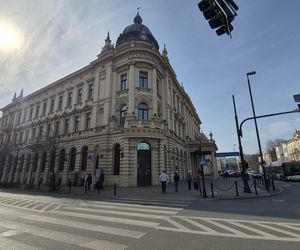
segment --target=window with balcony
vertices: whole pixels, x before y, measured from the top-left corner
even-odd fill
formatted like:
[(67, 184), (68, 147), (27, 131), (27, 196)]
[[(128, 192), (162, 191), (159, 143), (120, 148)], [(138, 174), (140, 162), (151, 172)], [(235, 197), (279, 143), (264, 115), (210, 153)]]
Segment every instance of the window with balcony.
[(88, 101), (92, 101), (93, 99), (94, 88), (94, 84), (92, 83), (90, 83), (88, 87)]
[(79, 89), (78, 87), (77, 98), (77, 104), (81, 104), (82, 102), (82, 100), (83, 90), (81, 86)]
[(139, 120), (148, 120), (148, 108), (147, 104), (143, 103), (141, 103), (140, 105), (139, 103), (138, 110), (138, 116)]
[(86, 170), (87, 164), (88, 151), (88, 147), (86, 146), (85, 145), (82, 149), (81, 154), (81, 170)]
[(139, 74), (139, 87), (145, 89), (149, 88), (148, 87), (148, 72), (144, 71), (140, 71)]
[(74, 132), (79, 132), (80, 124), (80, 116), (75, 116), (74, 127)]
[(56, 123), (55, 121), (54, 135), (54, 136), (58, 136), (59, 135), (59, 131), (60, 123), (58, 120)]
[(42, 115), (45, 115), (46, 113), (47, 106), (47, 102), (44, 102), (43, 105)]
[(64, 122), (64, 134), (67, 134), (69, 129), (69, 120), (67, 117)]
[(89, 112), (87, 113), (86, 114), (86, 120), (85, 129), (87, 130), (91, 128), (91, 120), (92, 114), (93, 113)]
[(43, 126), (39, 126), (39, 130), (38, 135), (39, 138), (42, 137), (43, 133)]
[(125, 118), (127, 114), (128, 109), (126, 105), (124, 105), (121, 107), (120, 114), (120, 126), (123, 127), (125, 123)]
[(127, 89), (128, 89), (128, 85), (127, 74), (122, 74), (120, 77), (120, 90), (123, 91)]
[(50, 108), (50, 113), (52, 113), (54, 111), (55, 99), (51, 99)]
[(69, 92), (68, 94), (67, 107), (71, 107), (72, 105), (72, 94), (73, 96), (72, 92)]
[(33, 107), (30, 107), (29, 114), (29, 121), (32, 121), (33, 111)]
[(63, 96), (61, 96), (59, 97), (58, 110), (62, 110), (63, 104)]
[(38, 118), (40, 109), (40, 105), (38, 104), (36, 107), (35, 119), (36, 118)]

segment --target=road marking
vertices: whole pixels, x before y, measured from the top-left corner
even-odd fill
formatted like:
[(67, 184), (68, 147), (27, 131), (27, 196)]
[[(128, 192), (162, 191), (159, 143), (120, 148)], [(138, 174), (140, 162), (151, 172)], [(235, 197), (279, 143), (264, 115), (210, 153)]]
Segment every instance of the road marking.
[(279, 199), (274, 199), (271, 201), (276, 202), (282, 202), (280, 203), (285, 202), (285, 200)]
[(3, 231), (0, 235), (1, 238), (1, 236), (4, 237), (10, 237), (11, 236), (20, 234), (22, 232), (15, 230), (9, 230), (4, 232)]
[(159, 223), (152, 222), (146, 221), (141, 221), (137, 220), (120, 218), (104, 216), (88, 214), (83, 214), (71, 212), (55, 211), (49, 211), (49, 213), (53, 214), (69, 216), (80, 218), (95, 220), (105, 221), (123, 224), (135, 225), (136, 226), (148, 227), (153, 228), (159, 225)]
[(27, 220), (42, 222), (59, 225), (73, 228), (90, 230), (92, 231), (104, 233), (121, 236), (132, 238), (139, 238), (143, 237), (146, 233), (145, 232), (132, 230), (122, 229), (115, 227), (104, 226), (87, 223), (71, 221), (72, 220), (67, 220), (55, 218), (51, 218), (47, 216), (43, 216), (29, 215), (31, 216), (21, 217)]
[[(149, 209), (148, 210), (149, 206), (137, 207), (138, 208), (133, 207), (129, 207), (117, 205), (107, 205), (100, 203), (102, 204), (93, 204), (88, 207), (97, 208), (101, 208), (112, 209), (128, 211), (146, 212), (163, 214), (170, 215), (174, 215), (178, 213), (178, 211), (181, 211), (182, 209), (174, 211), (172, 210), (163, 210), (163, 208), (159, 207), (154, 207), (157, 209)], [(109, 203), (112, 204), (114, 203)], [(64, 206), (67, 207), (69, 206)]]
[(128, 216), (138, 217), (156, 219), (165, 219), (165, 216), (159, 215), (155, 215), (144, 213), (138, 213), (132, 212), (134, 213), (128, 212), (117, 211), (98, 209), (83, 208), (75, 207), (63, 207), (66, 209), (70, 209), (74, 211), (89, 212), (95, 212), (103, 214), (112, 214)]
[[(182, 207), (187, 207), (192, 203), (188, 204), (175, 203), (159, 202), (143, 201), (145, 202), (141, 201), (132, 200), (128, 198), (121, 198), (117, 201), (122, 204), (130, 202), (132, 204), (140, 205), (144, 204), (155, 205), (163, 205), (167, 206)], [(106, 199), (106, 201), (114, 202), (116, 200), (110, 199)], [(147, 206), (148, 208), (148, 205)]]
[(69, 244), (78, 245), (80, 246), (98, 250), (122, 250), (127, 248), (129, 246), (125, 245), (116, 243), (104, 240), (96, 240), (92, 238), (81, 236), (59, 231), (50, 230), (43, 227), (36, 226), (24, 224), (25, 223), (5, 221), (4, 223), (1, 223), (1, 225), (6, 224), (6, 227), (14, 229), (16, 230), (9, 230), (14, 232), (23, 233), (28, 233), (28, 234), (57, 241)]
[[(202, 231), (189, 229), (185, 226), (181, 227), (173, 223), (176, 228), (169, 227), (163, 226), (157, 226), (156, 229), (160, 230), (171, 231), (194, 234), (204, 235), (219, 236), (237, 238), (255, 239), (262, 240), (284, 241), (293, 242), (300, 242), (300, 234), (296, 233), (286, 230), (278, 228), (278, 226), (282, 226), (288, 229), (295, 229), (300, 231), (300, 224), (292, 223), (271, 222), (263, 221), (250, 221), (246, 220), (224, 219), (215, 218), (195, 217), (175, 216), (170, 217), (172, 218), (179, 218), (195, 226)], [(235, 228), (222, 224), (225, 223), (232, 224), (239, 228), (242, 228), (254, 233), (257, 235), (248, 234)], [(209, 224), (216, 226), (230, 232), (230, 233), (219, 232), (217, 229), (210, 229)], [(275, 235), (269, 232), (265, 232), (257, 227), (261, 227), (269, 230), (275, 232), (282, 234), (282, 236)], [(206, 222), (206, 225), (203, 225), (199, 222), (193, 220), (201, 220)], [(250, 226), (246, 225), (242, 224), (245, 223), (250, 224)]]

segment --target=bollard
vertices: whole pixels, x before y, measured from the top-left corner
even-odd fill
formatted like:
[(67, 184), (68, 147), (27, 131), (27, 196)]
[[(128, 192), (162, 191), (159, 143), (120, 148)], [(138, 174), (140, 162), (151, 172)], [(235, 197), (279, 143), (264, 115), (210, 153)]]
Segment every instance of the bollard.
[(213, 183), (211, 181), (211, 190), (212, 198), (214, 198), (214, 192), (213, 187)]
[(275, 191), (275, 187), (274, 180), (273, 178), (271, 179), (273, 191)]
[(114, 196), (116, 196), (116, 183), (114, 183)]
[(254, 184), (255, 194), (258, 195), (256, 183), (256, 180), (254, 180)]
[(236, 196), (239, 196), (238, 190), (237, 181), (235, 181), (235, 186), (236, 192)]

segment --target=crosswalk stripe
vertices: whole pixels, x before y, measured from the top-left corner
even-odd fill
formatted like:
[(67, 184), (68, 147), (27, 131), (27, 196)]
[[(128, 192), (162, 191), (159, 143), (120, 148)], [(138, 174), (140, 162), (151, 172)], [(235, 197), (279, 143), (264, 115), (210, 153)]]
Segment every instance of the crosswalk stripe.
[(20, 202), (20, 200), (15, 200), (14, 202), (10, 204), (10, 206), (14, 206)]
[(45, 211), (50, 208), (53, 204), (54, 203), (50, 203), (48, 204), (44, 207), (40, 210), (42, 211)]
[(217, 233), (217, 231), (213, 230), (213, 229), (206, 226), (202, 224), (195, 221), (191, 220), (187, 218), (185, 218), (182, 216), (183, 217), (178, 217), (185, 221), (199, 228), (204, 231), (212, 233)]
[[(142, 202), (158, 202), (173, 203), (179, 203), (178, 201), (174, 200), (170, 200), (154, 199), (148, 199), (132, 198), (118, 198), (121, 200), (130, 200), (128, 199)], [(193, 202), (191, 201), (180, 201), (180, 203), (185, 204), (190, 204)], [(194, 198), (193, 200), (195, 200)]]
[(104, 214), (112, 214), (128, 216), (140, 217), (144, 218), (159, 219), (165, 219), (165, 216), (159, 215), (155, 215), (144, 213), (134, 213), (118, 211), (107, 210), (99, 209), (82, 208), (76, 207), (64, 207), (69, 210), (70, 209), (74, 211), (92, 212), (96, 212)]
[(220, 223), (216, 222), (213, 220), (207, 220), (203, 218), (201, 220), (207, 221), (206, 222), (214, 225), (225, 230), (235, 234), (238, 235), (244, 236), (248, 234), (242, 232), (238, 230), (236, 230)]
[(29, 215), (31, 216), (21, 217), (27, 220), (37, 221), (42, 222), (53, 224), (60, 225), (73, 228), (81, 229), (85, 229), (97, 232), (105, 233), (115, 235), (127, 237), (132, 238), (139, 238), (143, 237), (146, 233), (145, 232), (132, 230), (122, 229), (115, 227), (104, 226), (87, 223), (71, 221), (72, 220), (67, 220), (55, 218), (50, 218), (47, 216), (43, 216)]
[(88, 207), (96, 208), (103, 208), (112, 209), (128, 211), (146, 212), (155, 213), (170, 215), (174, 215), (178, 213), (178, 211), (168, 210), (164, 210), (148, 209), (148, 206), (143, 206), (143, 208), (127, 207), (122, 206), (118, 205), (109, 205), (101, 204), (95, 205), (97, 204), (93, 204)]
[(0, 225), (9, 228), (17, 230), (28, 233), (28, 234), (49, 239), (65, 243), (77, 245), (90, 248), (90, 249), (101, 250), (109, 249), (112, 250), (126, 249), (129, 246), (122, 244), (114, 243), (109, 241), (103, 240), (96, 240), (92, 238), (75, 235), (59, 231), (50, 230), (45, 228), (26, 224), (18, 222), (4, 221)]
[[(255, 224), (255, 225), (269, 229), (273, 231), (274, 231), (288, 235), (293, 237), (300, 238), (300, 234), (292, 233), (293, 232), (288, 232), (284, 230), (282, 230), (273, 226), (269, 226), (262, 223), (258, 223), (260, 224)], [(249, 223), (253, 224), (252, 222)]]
[(24, 200), (24, 201), (20, 203), (17, 205), (15, 206), (19, 207), (23, 207), (23, 206), (28, 204), (32, 202), (33, 201), (28, 200)]
[(148, 227), (152, 228), (157, 226), (160, 224), (158, 223), (146, 221), (141, 221), (137, 220), (120, 218), (104, 216), (96, 215), (84, 214), (69, 212), (58, 211), (54, 210), (56, 211), (49, 211), (49, 213), (53, 214), (69, 216), (80, 218), (96, 220), (112, 222), (123, 224), (128, 224), (137, 226)]
[[(115, 205), (119, 205), (123, 207), (127, 207), (142, 208), (152, 209), (174, 211), (180, 211), (184, 210), (182, 208), (166, 207), (162, 207), (147, 205), (147, 206), (139, 204), (132, 204), (121, 202), (115, 202), (115, 200), (111, 200), (111, 202), (101, 202), (101, 204), (105, 204), (109, 205), (113, 204)], [(92, 204), (99, 204), (99, 202), (89, 202)]]
[(34, 247), (30, 245), (23, 243), (18, 242), (18, 241), (8, 238), (1, 237), (1, 249), (10, 250), (22, 249), (23, 250), (33, 250), (31, 249), (38, 250), (44, 250), (44, 248)]
[[(145, 204), (158, 205), (156, 206), (160, 205), (180, 207), (187, 207), (190, 205), (188, 204), (174, 203), (158, 202), (145, 201), (143, 202), (144, 201), (139, 201), (133, 200), (129, 198), (120, 198), (118, 202), (123, 204), (126, 203), (130, 202), (132, 204), (137, 204), (137, 205), (142, 203)], [(112, 201), (112, 202), (116, 200), (110, 199), (105, 199), (108, 201)]]
[(34, 201), (36, 202), (32, 202), (22, 207), (25, 208), (26, 208), (38, 203), (40, 202), (38, 201)]
[(295, 230), (300, 231), (300, 227), (298, 227), (292, 224), (281, 224), (281, 226), (291, 229)]
[(256, 228), (254, 228), (250, 227), (238, 222), (232, 221), (227, 221), (227, 223), (229, 223), (241, 228), (245, 229), (251, 232), (253, 232), (260, 235), (268, 237), (273, 237), (273, 235), (263, 231)]

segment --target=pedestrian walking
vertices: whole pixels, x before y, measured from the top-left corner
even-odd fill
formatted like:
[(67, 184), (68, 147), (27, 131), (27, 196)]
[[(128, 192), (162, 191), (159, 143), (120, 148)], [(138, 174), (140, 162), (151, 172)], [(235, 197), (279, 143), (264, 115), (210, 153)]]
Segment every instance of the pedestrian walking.
[(188, 185), (188, 189), (191, 190), (192, 175), (191, 171), (189, 170), (186, 176), (186, 178)]
[(175, 172), (173, 179), (174, 180), (175, 188), (175, 192), (178, 192), (178, 186), (180, 178), (177, 172)]
[(165, 194), (166, 194), (166, 186), (167, 182), (169, 179), (168, 174), (167, 176), (165, 169), (160, 176), (161, 185), (162, 189), (162, 193)]
[(87, 191), (91, 192), (92, 177), (91, 174), (89, 174), (86, 180), (86, 193)]
[(102, 169), (99, 179), (99, 187), (102, 191), (104, 189), (103, 182), (104, 184), (105, 175), (104, 174), (104, 170)]
[(68, 180), (68, 184), (69, 192), (71, 192), (71, 178), (69, 176)]

